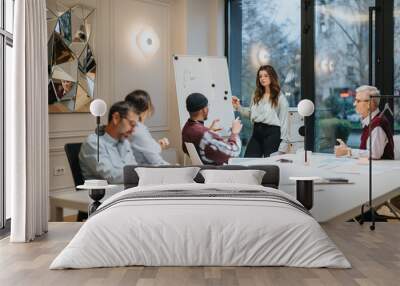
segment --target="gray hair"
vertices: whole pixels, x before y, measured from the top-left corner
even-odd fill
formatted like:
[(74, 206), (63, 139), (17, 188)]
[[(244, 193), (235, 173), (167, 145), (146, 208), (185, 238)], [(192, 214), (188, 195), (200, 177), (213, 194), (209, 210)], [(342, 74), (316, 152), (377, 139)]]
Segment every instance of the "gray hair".
[[(356, 89), (356, 93), (363, 92), (367, 92), (368, 98), (369, 100), (370, 96), (379, 96), (380, 94), (380, 92), (376, 87), (367, 85), (362, 85)], [(374, 97), (371, 99), (377, 104), (375, 105), (379, 106), (380, 98)]]

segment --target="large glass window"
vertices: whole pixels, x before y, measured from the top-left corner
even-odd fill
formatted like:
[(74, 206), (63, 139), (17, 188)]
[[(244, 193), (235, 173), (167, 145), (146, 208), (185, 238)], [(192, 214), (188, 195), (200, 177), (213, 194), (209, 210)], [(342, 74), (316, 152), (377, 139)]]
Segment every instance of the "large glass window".
[[(301, 97), (314, 100), (316, 108), (313, 121), (308, 120), (308, 125), (314, 127), (314, 151), (332, 153), (337, 138), (344, 140), (350, 147), (358, 148), (360, 143), (361, 121), (353, 106), (356, 88), (369, 83), (369, 72), (372, 71), (372, 84), (381, 89), (386, 88), (391, 80), (387, 75), (391, 72), (392, 60), (386, 51), (394, 39), (394, 94), (400, 96), (400, 0), (387, 1), (383, 0), (315, 0), (311, 1), (247, 0), (228, 0), (228, 56), (232, 93), (241, 98), (243, 105), (248, 105), (256, 83), (255, 75), (258, 67), (262, 64), (271, 64), (277, 69), (283, 91), (288, 98), (291, 107), (295, 107)], [(394, 125), (396, 133), (400, 133), (400, 103), (397, 98), (394, 102)], [(391, 27), (391, 23), (386, 16), (391, 9), (394, 2), (394, 36), (383, 33)], [(369, 7), (377, 7), (371, 18), (372, 31), (369, 35)], [(245, 122), (244, 130), (245, 138), (250, 136), (251, 126), (250, 122)], [(369, 65), (369, 39), (370, 35), (372, 44), (371, 57), (373, 67)], [(304, 65), (304, 75), (300, 77), (300, 63)], [(300, 89), (302, 85), (304, 91), (309, 93), (300, 95)], [(311, 24), (312, 34), (308, 33)], [(301, 43), (305, 50), (300, 51)], [(380, 74), (374, 75), (377, 68)], [(313, 50), (306, 49), (313, 45)]]
[[(257, 1), (249, 0), (231, 0), (229, 4), (229, 45), (228, 56), (232, 93), (240, 98), (244, 106), (248, 106), (256, 85), (256, 73), (259, 67), (266, 64), (272, 65), (278, 74), (283, 94), (287, 96), (290, 106), (296, 106), (301, 97), (300, 92), (301, 36), (301, 0), (261, 0)], [(249, 138), (251, 134), (251, 125), (249, 121), (244, 121), (243, 138)]]
[(370, 0), (316, 0), (315, 5), (315, 103), (316, 107), (315, 120), (315, 152), (332, 152), (337, 137), (347, 142), (350, 147), (358, 147), (360, 142), (361, 126), (360, 119), (354, 110), (353, 103), (356, 88), (361, 85), (368, 84), (369, 76), (369, 47), (368, 43), (369, 31), (369, 6), (374, 6), (376, 1)]

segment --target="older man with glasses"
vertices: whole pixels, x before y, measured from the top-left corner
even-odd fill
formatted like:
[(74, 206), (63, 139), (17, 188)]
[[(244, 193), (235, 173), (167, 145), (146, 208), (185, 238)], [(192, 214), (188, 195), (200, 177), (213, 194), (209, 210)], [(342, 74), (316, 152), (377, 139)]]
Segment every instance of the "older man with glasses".
[(133, 134), (134, 130), (139, 118), (133, 106), (127, 102), (120, 101), (114, 104), (110, 109), (108, 116), (108, 123), (104, 128), (104, 134), (100, 136), (99, 147), (99, 163), (97, 160), (97, 134), (90, 134), (86, 140), (82, 145), (79, 156), (80, 165), (84, 179), (106, 179), (111, 184), (123, 184), (123, 169), (125, 165), (136, 165), (136, 160), (127, 137)]
[[(356, 95), (354, 103), (355, 109), (360, 116), (363, 128), (361, 136), (360, 149), (349, 149), (345, 143), (339, 139), (340, 145), (334, 149), (337, 156), (351, 155), (355, 157), (362, 157), (363, 153), (368, 157), (368, 152), (364, 151), (369, 149), (369, 140), (372, 139), (372, 148), (371, 153), (372, 159), (394, 159), (394, 148), (393, 135), (388, 121), (384, 115), (379, 109), (379, 98), (375, 97), (371, 97), (371, 110), (369, 102), (371, 96), (379, 95), (379, 91), (376, 87), (364, 85), (356, 89)], [(369, 138), (369, 125), (371, 124), (371, 138)], [(371, 114), (371, 123), (369, 117), (370, 112)]]

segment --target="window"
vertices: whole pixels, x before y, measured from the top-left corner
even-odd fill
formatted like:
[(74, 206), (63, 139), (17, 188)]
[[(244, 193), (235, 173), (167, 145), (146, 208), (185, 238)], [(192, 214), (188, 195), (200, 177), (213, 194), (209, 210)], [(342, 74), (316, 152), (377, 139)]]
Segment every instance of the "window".
[[(332, 152), (337, 138), (341, 138), (352, 147), (358, 147), (360, 143), (361, 127), (360, 116), (356, 113), (353, 105), (356, 88), (362, 85), (368, 85), (370, 81), (384, 94), (391, 94), (400, 95), (400, 0), (312, 0), (306, 1), (228, 0), (227, 5), (227, 26), (228, 30), (227, 49), (229, 68), (233, 94), (240, 97), (244, 105), (248, 104), (255, 85), (255, 71), (260, 64), (269, 63), (277, 69), (283, 91), (287, 95), (291, 107), (295, 106), (301, 98), (312, 99), (316, 107), (314, 115), (307, 119), (309, 147), (318, 152)], [(394, 119), (387, 117), (400, 134), (400, 100), (396, 99), (394, 103)], [(244, 132), (248, 138), (251, 131), (251, 124), (245, 122)], [(393, 12), (393, 19), (386, 16)], [(394, 41), (394, 57), (391, 55)]]
[[(248, 106), (256, 85), (256, 74), (259, 67), (267, 64), (272, 65), (278, 74), (282, 92), (287, 98), (291, 107), (296, 106), (300, 98), (301, 35), (300, 21), (301, 17), (301, 0), (261, 0), (257, 1), (249, 0), (230, 0), (228, 4), (228, 28), (229, 32), (228, 49), (228, 62), (233, 95), (238, 96), (244, 106)], [(247, 139), (251, 136), (251, 125), (249, 121), (244, 121), (243, 137)]]
[(4, 131), (5, 127), (4, 116), (4, 112), (5, 100), (10, 96), (11, 90), (10, 80), (13, 63), (12, 55), (13, 39), (14, 4), (14, 0), (0, 0), (0, 56), (1, 60), (0, 79), (0, 121), (1, 119), (0, 126), (0, 228), (4, 228), (6, 226), (6, 222), (11, 217), (10, 206), (10, 194), (5, 191), (4, 184), (4, 153), (5, 155), (4, 146)]
[(360, 120), (353, 107), (354, 92), (357, 87), (364, 84), (368, 84), (368, 6), (374, 6), (374, 1), (370, 0), (338, 0), (332, 1), (316, 0), (315, 18), (316, 24), (329, 19), (333, 24), (323, 33), (316, 29), (315, 38), (315, 101), (316, 105), (315, 124), (316, 135), (315, 148), (317, 152), (332, 152), (337, 138), (341, 138), (352, 147), (358, 147), (361, 130)]

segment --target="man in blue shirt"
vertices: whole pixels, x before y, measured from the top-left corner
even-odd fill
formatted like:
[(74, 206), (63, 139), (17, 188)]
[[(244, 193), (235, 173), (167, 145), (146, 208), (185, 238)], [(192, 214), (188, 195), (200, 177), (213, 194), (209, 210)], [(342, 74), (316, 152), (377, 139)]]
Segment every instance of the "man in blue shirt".
[(104, 131), (104, 135), (100, 136), (99, 143), (99, 163), (97, 160), (97, 134), (91, 134), (82, 145), (79, 156), (80, 165), (84, 179), (106, 179), (111, 184), (123, 184), (123, 169), (125, 165), (133, 165), (137, 164), (130, 145), (127, 138), (133, 133), (138, 120), (138, 116), (135, 111), (133, 106), (127, 102), (120, 101), (114, 104), (110, 109), (108, 117), (108, 123), (105, 127)]

